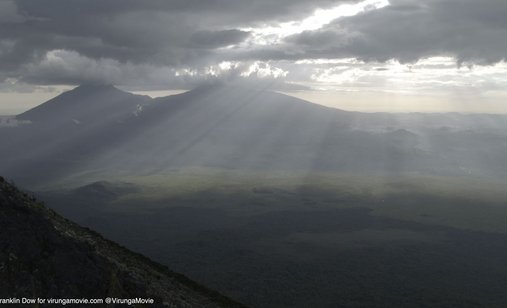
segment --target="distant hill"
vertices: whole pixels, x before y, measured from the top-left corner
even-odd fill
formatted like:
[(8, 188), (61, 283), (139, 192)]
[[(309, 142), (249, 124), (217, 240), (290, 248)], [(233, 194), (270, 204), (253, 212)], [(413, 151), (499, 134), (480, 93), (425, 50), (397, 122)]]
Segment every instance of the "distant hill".
[(105, 179), (112, 175), (154, 174), (174, 169), (190, 167), (205, 167), (250, 170), (273, 170), (307, 172), (337, 172), (396, 175), (407, 173), (417, 173), (458, 176), (471, 175), (501, 177), (507, 176), (507, 156), (499, 154), (507, 152), (507, 117), (496, 115), (426, 114), (401, 114), (348, 112), (322, 106), (261, 88), (229, 85), (202, 86), (182, 94), (155, 99), (129, 94), (110, 86), (81, 86), (18, 116), (19, 119), (32, 121), (31, 125), (0, 129), (1, 149), (4, 159), (0, 163), (0, 172), (25, 185), (47, 185), (54, 181), (71, 178), (81, 179), (83, 183)]
[(243, 306), (180, 275), (169, 270), (165, 267), (115, 244), (90, 230), (81, 227), (63, 218), (28, 195), (18, 190), (0, 177), (0, 223), (2, 227), (0, 236), (0, 298), (22, 297), (33, 298), (98, 298), (103, 299), (107, 297), (120, 298), (153, 298), (157, 306), (180, 307), (243, 307)]
[(17, 120), (28, 120), (37, 123), (70, 123), (88, 125), (96, 125), (101, 123), (99, 122), (121, 121), (142, 109), (144, 105), (150, 101), (149, 97), (131, 94), (120, 90), (110, 85), (83, 85), (60, 95), (17, 116)]

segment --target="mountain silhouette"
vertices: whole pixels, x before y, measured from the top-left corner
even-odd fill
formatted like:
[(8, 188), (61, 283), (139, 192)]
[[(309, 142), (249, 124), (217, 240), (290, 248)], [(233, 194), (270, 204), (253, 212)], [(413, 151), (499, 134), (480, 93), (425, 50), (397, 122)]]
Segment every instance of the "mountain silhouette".
[(504, 116), (485, 115), (435, 114), (398, 114), (349, 112), (318, 105), (259, 87), (229, 84), (200, 87), (186, 93), (154, 99), (123, 92), (111, 86), (80, 86), (20, 115), (20, 119), (33, 121), (31, 125), (24, 125), (17, 128), (0, 130), (3, 142), (0, 146), (5, 158), (0, 164), (0, 172), (26, 185), (38, 185), (80, 176), (83, 183), (105, 179), (111, 174), (120, 175), (154, 174), (177, 168), (204, 167), (251, 170), (271, 170), (309, 172), (339, 172), (393, 175), (408, 173), (423, 173), (459, 176), (473, 172), (480, 175), (495, 176), (507, 175), (507, 157), (493, 154), (507, 151), (506, 122)]
[(38, 123), (70, 123), (88, 125), (97, 125), (101, 122), (119, 121), (133, 114), (143, 107), (150, 100), (149, 97), (131, 94), (120, 90), (110, 85), (81, 85), (19, 115), (16, 118), (20, 120), (27, 120)]

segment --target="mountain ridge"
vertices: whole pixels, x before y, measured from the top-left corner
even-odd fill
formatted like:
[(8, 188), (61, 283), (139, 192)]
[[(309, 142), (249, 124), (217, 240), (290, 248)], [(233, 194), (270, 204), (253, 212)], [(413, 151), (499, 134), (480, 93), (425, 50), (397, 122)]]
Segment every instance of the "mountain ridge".
[[(112, 174), (123, 175), (152, 174), (174, 169), (190, 167), (205, 167), (250, 170), (272, 170), (306, 172), (328, 171), (395, 175), (414, 172), (435, 175), (468, 176), (471, 171), (481, 176), (497, 176), (507, 174), (507, 162), (500, 156), (485, 160), (481, 149), (490, 147), (492, 154), (507, 151), (507, 136), (503, 133), (507, 127), (507, 117), (481, 115), (433, 114), (371, 114), (345, 111), (319, 105), (259, 87), (223, 85), (203, 86), (181, 94), (153, 99), (126, 93), (113, 87), (82, 87), (54, 98), (63, 105), (78, 106), (75, 110), (63, 107), (47, 112), (45, 120), (0, 132), (3, 142), (0, 146), (5, 158), (0, 164), (0, 172), (29, 186), (61, 180), (79, 174), (89, 174), (91, 169), (97, 176), (85, 180), (81, 183), (106, 179)], [(66, 98), (78, 92), (89, 93), (76, 101)], [(53, 106), (53, 100), (36, 107), (40, 111)], [(475, 134), (459, 134), (467, 129), (484, 135), (478, 139)], [(109, 108), (92, 108), (104, 105)]]

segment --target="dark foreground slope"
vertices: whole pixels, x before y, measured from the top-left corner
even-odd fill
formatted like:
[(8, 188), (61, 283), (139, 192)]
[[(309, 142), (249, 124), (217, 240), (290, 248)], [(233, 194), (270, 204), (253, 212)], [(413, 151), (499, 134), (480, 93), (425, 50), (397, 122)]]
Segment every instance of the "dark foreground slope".
[(199, 285), (179, 274), (172, 272), (163, 266), (159, 265), (140, 255), (131, 252), (87, 229), (81, 227), (63, 218), (26, 194), (21, 192), (0, 178), (0, 283), (0, 298), (24, 297), (33, 298), (103, 298), (107, 297), (128, 298), (153, 298), (158, 306), (181, 307), (239, 307), (242, 306), (217, 293)]

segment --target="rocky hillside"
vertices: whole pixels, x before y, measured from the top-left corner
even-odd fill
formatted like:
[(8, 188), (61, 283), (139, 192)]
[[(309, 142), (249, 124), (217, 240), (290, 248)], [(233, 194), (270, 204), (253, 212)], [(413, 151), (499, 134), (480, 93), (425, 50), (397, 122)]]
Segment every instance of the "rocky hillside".
[(63, 218), (27, 194), (20, 191), (0, 177), (0, 298), (23, 298), (107, 298), (153, 298), (157, 306), (180, 307), (243, 307), (241, 305), (192, 281), (184, 276), (173, 272), (162, 266), (105, 239), (95, 232), (81, 227)]

